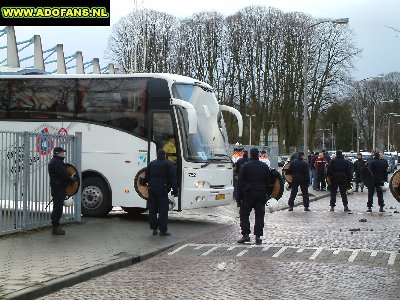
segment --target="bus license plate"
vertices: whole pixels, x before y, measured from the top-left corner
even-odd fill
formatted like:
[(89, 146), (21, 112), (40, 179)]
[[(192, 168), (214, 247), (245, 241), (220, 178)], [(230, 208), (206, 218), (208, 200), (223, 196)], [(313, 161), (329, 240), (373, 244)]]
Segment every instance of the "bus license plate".
[(221, 200), (225, 199), (225, 194), (217, 194), (215, 197), (216, 200)]

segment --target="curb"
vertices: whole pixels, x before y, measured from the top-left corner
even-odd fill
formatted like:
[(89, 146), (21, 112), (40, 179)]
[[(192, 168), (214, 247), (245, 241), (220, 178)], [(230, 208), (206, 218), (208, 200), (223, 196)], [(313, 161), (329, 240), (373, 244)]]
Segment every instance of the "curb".
[(28, 300), (48, 295), (57, 291), (63, 288), (69, 287), (74, 285), (106, 274), (113, 271), (133, 265), (155, 256), (167, 250), (172, 247), (176, 246), (179, 242), (166, 246), (160, 248), (142, 255), (134, 255), (126, 253), (120, 253), (119, 256), (124, 256), (114, 260), (82, 270), (48, 281), (41, 283), (37, 286), (26, 288), (22, 290), (1, 296), (0, 299)]
[[(309, 198), (309, 201), (312, 202), (325, 198), (330, 196), (330, 193), (326, 193), (318, 196), (314, 196)], [(276, 211), (280, 211), (285, 210), (289, 208), (289, 205), (284, 205), (276, 210)], [(303, 203), (302, 201), (298, 201), (297, 204), (295, 201), (294, 206), (296, 207), (302, 205), (303, 205)]]

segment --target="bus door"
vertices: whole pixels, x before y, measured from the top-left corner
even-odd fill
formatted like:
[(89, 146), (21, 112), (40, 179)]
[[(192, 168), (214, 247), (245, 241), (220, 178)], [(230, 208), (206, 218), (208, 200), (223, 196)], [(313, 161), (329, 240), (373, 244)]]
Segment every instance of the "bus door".
[[(175, 125), (174, 119), (171, 111), (151, 111), (151, 137), (149, 142), (153, 142), (156, 146), (156, 152), (162, 148), (166, 153), (166, 159), (173, 163), (176, 169), (177, 181), (178, 187), (182, 186), (181, 185), (181, 167), (182, 163), (180, 157), (180, 142), (178, 138), (177, 129)], [(175, 208), (176, 210), (176, 207), (179, 211), (181, 207), (180, 196)]]

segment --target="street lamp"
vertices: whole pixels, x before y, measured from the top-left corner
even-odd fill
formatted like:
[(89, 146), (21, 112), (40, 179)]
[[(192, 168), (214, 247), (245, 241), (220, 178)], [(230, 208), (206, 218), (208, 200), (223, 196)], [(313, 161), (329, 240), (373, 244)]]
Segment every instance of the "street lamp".
[(333, 20), (329, 19), (325, 19), (310, 25), (305, 28), (304, 33), (304, 51), (303, 74), (304, 85), (303, 114), (303, 142), (304, 154), (308, 153), (308, 108), (307, 89), (307, 85), (308, 51), (308, 32), (311, 28), (323, 23), (343, 24), (347, 24), (349, 22), (349, 18), (342, 18), (338, 19)]
[(252, 117), (255, 117), (255, 114), (250, 115), (246, 114), (246, 117), (247, 115), (250, 119), (249, 132), (250, 137), (249, 140), (249, 144), (252, 145)]
[(400, 117), (400, 114), (394, 113), (388, 113), (388, 124), (387, 131), (388, 129), (387, 144), (387, 151), (390, 152), (390, 118), (391, 116), (396, 117)]
[(373, 127), (373, 151), (376, 151), (375, 147), (376, 145), (376, 131), (375, 133), (376, 127), (376, 105), (379, 103), (393, 103), (393, 100), (388, 100), (386, 101), (381, 101), (377, 103), (374, 103), (374, 110)]

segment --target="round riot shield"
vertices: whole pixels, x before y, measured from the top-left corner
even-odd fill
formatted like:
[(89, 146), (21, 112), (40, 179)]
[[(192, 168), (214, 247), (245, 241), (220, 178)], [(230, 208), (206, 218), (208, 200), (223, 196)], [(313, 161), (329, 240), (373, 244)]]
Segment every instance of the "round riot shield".
[(73, 181), (68, 184), (65, 189), (66, 196), (72, 197), (74, 195), (78, 192), (80, 184), (80, 179), (79, 174), (76, 168), (76, 167), (71, 164), (66, 163), (66, 170), (68, 175), (71, 176), (74, 174), (76, 174), (76, 180)]
[(290, 166), (290, 162), (289, 162), (285, 164), (282, 169), (282, 173), (284, 178), (287, 182), (292, 183), (292, 174), (290, 174), (289, 175), (288, 170)]
[(389, 187), (392, 194), (395, 199), (399, 202), (400, 202), (400, 169), (393, 174), (393, 175), (390, 180)]
[(149, 191), (148, 187), (145, 183), (144, 180), (145, 176), (146, 168), (142, 168), (144, 169), (139, 170), (135, 177), (134, 181), (134, 185), (135, 189), (139, 196), (146, 200), (150, 199), (149, 198)]
[(284, 190), (284, 182), (283, 178), (279, 172), (275, 169), (270, 169), (270, 172), (272, 179), (267, 189), (267, 193), (268, 192), (270, 197), (275, 199), (278, 200), (282, 197)]

